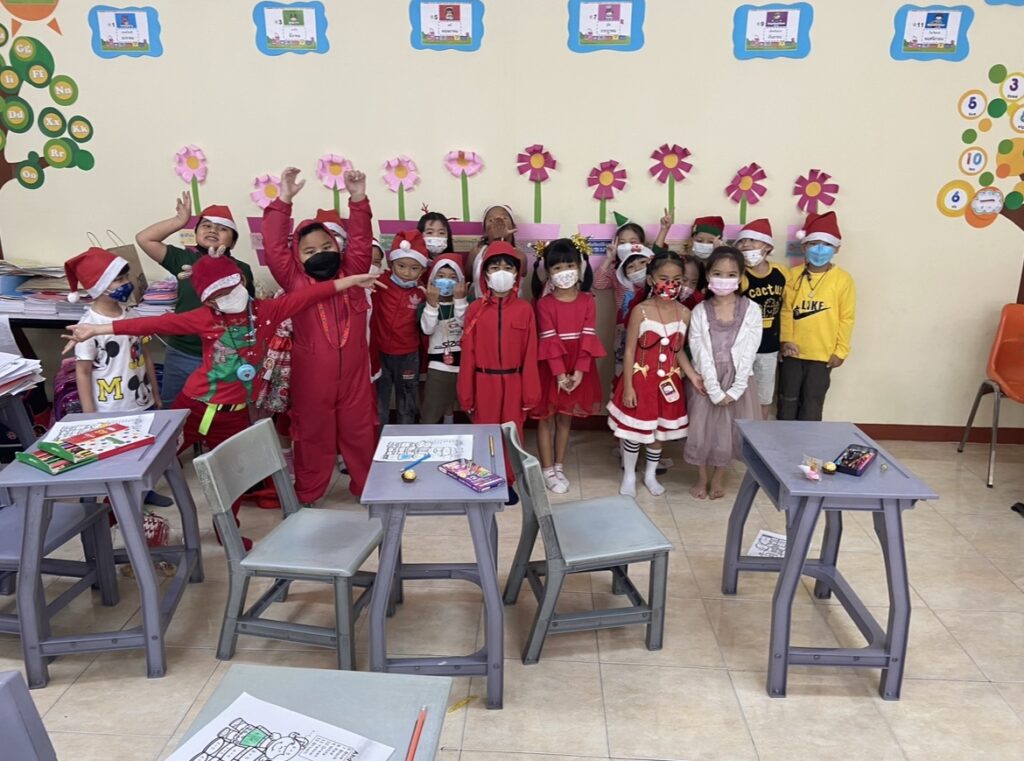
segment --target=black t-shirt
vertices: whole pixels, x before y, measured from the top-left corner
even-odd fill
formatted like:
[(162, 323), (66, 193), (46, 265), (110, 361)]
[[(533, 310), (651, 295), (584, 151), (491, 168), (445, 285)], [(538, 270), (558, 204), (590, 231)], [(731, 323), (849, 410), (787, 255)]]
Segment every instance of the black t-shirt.
[(744, 294), (760, 306), (763, 317), (763, 331), (758, 353), (772, 353), (780, 351), (780, 315), (787, 276), (785, 270), (778, 264), (770, 263), (771, 270), (763, 277), (756, 276), (749, 268), (745, 273), (749, 285)]

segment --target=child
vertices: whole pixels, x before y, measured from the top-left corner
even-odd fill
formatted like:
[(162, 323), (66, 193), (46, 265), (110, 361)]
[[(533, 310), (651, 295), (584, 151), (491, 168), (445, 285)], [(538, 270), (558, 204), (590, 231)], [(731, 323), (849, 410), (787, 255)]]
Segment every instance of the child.
[[(698, 271), (698, 277), (695, 292), (706, 293), (707, 287), (706, 262), (715, 248), (723, 244), (723, 238), (725, 226), (723, 217), (715, 216), (695, 218), (691, 228), (691, 237), (688, 243), (689, 252), (695, 257)], [(694, 301), (693, 306), (700, 302)]]
[(784, 294), (780, 333), (782, 361), (780, 370), (778, 420), (821, 420), (832, 369), (840, 367), (849, 354), (855, 318), (856, 295), (854, 282), (850, 274), (831, 263), (841, 246), (842, 241), (835, 212), (828, 212), (823, 215), (810, 214), (799, 234), (806, 263), (791, 270)]
[(724, 497), (724, 480), (727, 466), (739, 453), (739, 438), (734, 431), (734, 419), (760, 419), (755, 380), (752, 376), (754, 360), (761, 340), (762, 316), (757, 304), (738, 294), (744, 269), (744, 257), (733, 247), (719, 246), (706, 263), (709, 282), (709, 297), (694, 308), (690, 325), (689, 341), (693, 365), (702, 377), (706, 394), (692, 394), (690, 400), (691, 433), (684, 447), (684, 460), (698, 467), (698, 482), (689, 493), (698, 499), (707, 498), (709, 488), (711, 500)]
[(691, 313), (678, 302), (678, 295), (683, 275), (683, 262), (675, 252), (667, 251), (653, 257), (648, 267), (646, 298), (634, 308), (627, 328), (624, 368), (608, 406), (608, 424), (621, 443), (624, 470), (620, 494), (636, 496), (636, 467), (641, 442), (646, 445), (645, 485), (652, 495), (660, 496), (666, 491), (656, 478), (663, 442), (686, 437), (688, 421), (681, 377), (674, 377), (684, 375), (702, 392), (701, 380), (682, 351)]
[[(209, 250), (224, 246), (228, 255), (238, 240), (238, 230), (228, 206), (210, 205), (202, 211), (195, 228), (196, 249), (186, 249), (163, 243), (165, 239), (184, 228), (191, 218), (191, 193), (185, 192), (177, 202), (175, 216), (153, 224), (136, 234), (136, 242), (145, 254), (179, 279), (175, 313), (183, 313), (199, 308), (200, 302), (187, 276), (182, 276)], [(201, 341), (194, 335), (168, 336), (164, 364), (161, 394), (164, 407), (170, 407), (181, 390), (190, 374), (200, 366), (202, 359)], [(254, 283), (251, 269), (248, 264), (236, 259), (249, 295), (254, 295)]]
[(482, 272), (483, 257), (489, 244), (500, 241), (507, 242), (515, 249), (516, 243), (514, 234), (516, 230), (514, 218), (511, 208), (506, 204), (488, 206), (485, 210), (483, 219), (484, 235), (475, 249), (470, 251), (466, 260), (467, 267), (472, 273), (472, 280), (475, 296), (479, 299), (483, 294), (484, 278)]
[[(349, 491), (356, 496), (361, 494), (372, 460), (377, 428), (367, 337), (370, 314), (366, 291), (353, 288), (294, 315), (290, 382), (290, 434), (293, 439), (297, 497), (306, 506), (324, 497), (334, 476), (338, 453), (344, 457), (350, 477)], [(372, 213), (365, 191), (365, 176), (359, 171), (347, 171), (342, 178), (349, 196), (349, 218), (343, 222), (332, 209), (318, 214), (321, 221), (303, 220), (292, 229), (292, 201), (305, 185), (296, 167), (283, 169), (280, 196), (264, 209), (262, 227), (267, 263), (276, 281), (291, 295), (341, 277), (367, 274), (371, 263)], [(346, 231), (343, 253), (337, 226)]]
[(425, 290), (418, 282), (428, 262), (428, 254), (423, 237), (416, 229), (394, 235), (389, 258), (391, 273), (379, 275), (380, 282), (388, 285), (388, 289), (374, 293), (372, 324), (373, 337), (379, 350), (381, 375), (377, 382), (378, 415), (381, 427), (388, 423), (393, 388), (398, 424), (414, 424), (418, 411), (418, 389), (420, 372), (418, 310), (425, 297)]
[(778, 359), (780, 327), (779, 319), (787, 275), (786, 269), (768, 259), (774, 249), (771, 222), (766, 219), (757, 219), (743, 227), (737, 237), (736, 248), (743, 254), (746, 265), (746, 288), (742, 294), (757, 304), (761, 310), (763, 322), (762, 338), (753, 367), (763, 419), (768, 420), (774, 398), (776, 374), (778, 370)]
[(421, 422), (429, 424), (438, 423), (443, 418), (446, 424), (453, 423), (453, 410), (457, 395), (456, 384), (460, 366), (460, 341), (463, 333), (465, 313), (468, 308), (466, 281), (458, 255), (445, 253), (439, 256), (430, 271), (425, 303), (421, 305), (420, 328), (426, 339), (426, 350), (428, 365), (421, 412)]
[[(417, 225), (419, 232), (423, 234), (427, 250), (432, 260), (443, 254), (455, 254), (453, 237), (449, 220), (442, 213), (426, 211), (421, 217)], [(457, 254), (460, 266), (464, 266), (464, 255)]]
[[(235, 261), (218, 251), (199, 259), (192, 270), (192, 284), (201, 303), (201, 307), (185, 313), (114, 321), (103, 325), (81, 323), (71, 327), (72, 337), (79, 344), (101, 335), (140, 336), (156, 333), (199, 336), (203, 346), (203, 364), (189, 378), (174, 404), (175, 408), (188, 410), (180, 451), (202, 441), (212, 447), (248, 427), (250, 420), (246, 405), (255, 399), (253, 385), (264, 347), (268, 345), (279, 323), (340, 292), (357, 286), (368, 288), (381, 286), (372, 276), (365, 274), (322, 282), (275, 299), (252, 301), (242, 284), (241, 273)], [(237, 519), (239, 505), (237, 501), (231, 508)], [(243, 539), (246, 549), (251, 549), (251, 541)]]
[[(594, 359), (605, 356), (606, 352), (596, 334), (596, 309), (594, 296), (580, 290), (591, 273), (582, 252), (573, 240), (563, 238), (549, 243), (544, 250), (544, 266), (554, 290), (536, 303), (539, 338), (538, 350), (541, 403), (531, 411), (531, 417), (538, 419), (538, 450), (547, 488), (554, 493), (567, 493), (570, 484), (564, 473), (563, 465), (569, 441), (572, 417), (585, 417), (599, 413), (603, 395)], [(541, 287), (536, 270), (533, 277), (535, 294)]]

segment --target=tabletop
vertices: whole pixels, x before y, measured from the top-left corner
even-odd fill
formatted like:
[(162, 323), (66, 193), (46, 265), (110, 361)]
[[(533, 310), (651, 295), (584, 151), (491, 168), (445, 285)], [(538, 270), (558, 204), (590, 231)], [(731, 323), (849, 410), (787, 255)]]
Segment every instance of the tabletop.
[(416, 756), (417, 761), (428, 761), (436, 756), (452, 681), (450, 677), (443, 677), (233, 664), (186, 733), (183, 742), (216, 717), (244, 691), (257, 698), (331, 724), (395, 748), (390, 760), (404, 759), (420, 709), (426, 705), (427, 715)]
[[(128, 451), (94, 463), (54, 476), (22, 462), (14, 461), (0, 471), (0, 487), (13, 488), (72, 483), (97, 483), (109, 481), (128, 481), (142, 478), (156, 456), (171, 442), (176, 446), (177, 437), (189, 413), (187, 410), (158, 410), (152, 412), (154, 419), (150, 433), (156, 436), (156, 442), (148, 446)], [(77, 413), (65, 416), (62, 421), (72, 422), (77, 420), (110, 419), (130, 416), (117, 413)], [(29, 449), (33, 451), (38, 448), (38, 439)]]
[[(400, 474), (408, 465), (395, 462), (383, 462), (375, 460), (372, 464), (360, 501), (364, 505), (387, 504), (483, 503), (506, 502), (509, 497), (507, 484), (479, 494), (436, 468), (441, 462), (430, 461), (424, 462), (415, 468), (417, 479), (411, 483), (403, 482)], [(473, 435), (473, 460), (506, 479), (503, 436), (500, 425), (389, 425), (384, 427), (380, 437), (397, 436), (398, 437)], [(489, 446), (489, 439), (493, 437), (495, 454), (492, 462)]]
[[(938, 495), (855, 425), (843, 422), (775, 421), (738, 420), (736, 423), (743, 438), (755, 451), (767, 468), (793, 497), (823, 496), (912, 500), (937, 500)], [(832, 462), (850, 444), (877, 448), (878, 456), (860, 477), (844, 474), (822, 475), (819, 483), (805, 478), (799, 468), (805, 455)], [(884, 471), (881, 467), (882, 463), (888, 466)]]

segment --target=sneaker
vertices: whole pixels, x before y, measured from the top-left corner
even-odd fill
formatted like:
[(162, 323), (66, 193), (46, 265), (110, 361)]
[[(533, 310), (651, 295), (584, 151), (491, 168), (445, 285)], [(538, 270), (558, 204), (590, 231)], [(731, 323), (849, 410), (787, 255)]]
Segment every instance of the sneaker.
[(568, 487), (556, 474), (555, 470), (553, 468), (544, 470), (544, 477), (547, 488), (552, 492), (558, 494), (563, 494), (568, 491)]
[(557, 479), (564, 485), (566, 492), (570, 487), (570, 482), (564, 473), (563, 466), (561, 465), (554, 465), (554, 474)]
[(152, 490), (145, 495), (144, 504), (156, 507), (171, 507), (174, 503), (172, 498), (160, 494)]

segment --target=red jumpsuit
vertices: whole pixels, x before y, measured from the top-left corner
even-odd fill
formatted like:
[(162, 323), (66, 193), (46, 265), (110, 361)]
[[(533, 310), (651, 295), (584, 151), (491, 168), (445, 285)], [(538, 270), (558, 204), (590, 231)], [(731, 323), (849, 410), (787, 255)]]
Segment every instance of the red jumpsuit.
[[(343, 455), (350, 477), (350, 492), (360, 496), (369, 470), (378, 434), (376, 400), (370, 380), (369, 354), (367, 336), (369, 303), (362, 288), (351, 288), (294, 316), (290, 400), (291, 437), (293, 441), (297, 496), (305, 504), (323, 497), (337, 466), (337, 454)], [(313, 222), (307, 219), (296, 226), (293, 244), (289, 244), (291, 205), (275, 199), (265, 210), (262, 227), (267, 263), (275, 280), (289, 293), (310, 287), (316, 282), (304, 272), (298, 253), (300, 232)], [(342, 257), (340, 277), (367, 273), (371, 264), (372, 216), (369, 201), (349, 202), (348, 245)]]

